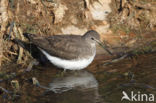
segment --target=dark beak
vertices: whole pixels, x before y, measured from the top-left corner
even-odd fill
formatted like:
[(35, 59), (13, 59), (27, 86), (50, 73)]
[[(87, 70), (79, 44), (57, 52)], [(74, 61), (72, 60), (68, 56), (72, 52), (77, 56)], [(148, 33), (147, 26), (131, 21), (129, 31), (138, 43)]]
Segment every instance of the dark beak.
[(101, 41), (94, 39), (103, 49), (111, 55), (114, 55), (111, 53), (112, 52), (107, 49), (107, 48)]

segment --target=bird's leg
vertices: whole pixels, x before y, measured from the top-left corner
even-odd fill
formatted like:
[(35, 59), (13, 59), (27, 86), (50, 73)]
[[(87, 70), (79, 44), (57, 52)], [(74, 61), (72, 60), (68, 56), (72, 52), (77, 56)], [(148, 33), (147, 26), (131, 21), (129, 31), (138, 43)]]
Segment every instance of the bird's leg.
[(65, 68), (63, 72), (66, 73), (66, 69)]
[(66, 72), (66, 69), (64, 69), (64, 70), (60, 72), (55, 76), (59, 77), (63, 77)]
[(63, 77), (66, 72), (66, 69), (64, 69), (61, 73), (61, 77)]

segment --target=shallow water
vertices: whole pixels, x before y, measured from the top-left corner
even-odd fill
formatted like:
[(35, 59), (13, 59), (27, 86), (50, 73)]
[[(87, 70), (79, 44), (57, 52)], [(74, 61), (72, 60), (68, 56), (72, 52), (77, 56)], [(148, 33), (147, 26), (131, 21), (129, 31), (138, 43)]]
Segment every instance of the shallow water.
[[(50, 65), (42, 66), (35, 66), (32, 71), (20, 76), (16, 78), (19, 82), (20, 86), (20, 93), (19, 91), (20, 96), (13, 100), (16, 103), (130, 103), (155, 103), (149, 101), (149, 98), (151, 101), (150, 94), (156, 96), (156, 53), (152, 54), (148, 54), (125, 59), (108, 65), (104, 65), (104, 61), (100, 58), (96, 58), (92, 64), (84, 70), (76, 71), (69, 71), (63, 72), (59, 69)], [(136, 94), (135, 99), (130, 101), (125, 99), (121, 100), (125, 92), (131, 100), (131, 93)], [(36, 87), (32, 82), (32, 78), (34, 78), (39, 82)], [(142, 94), (146, 94), (148, 96), (141, 97)], [(141, 101), (139, 102), (139, 100), (143, 100)]]

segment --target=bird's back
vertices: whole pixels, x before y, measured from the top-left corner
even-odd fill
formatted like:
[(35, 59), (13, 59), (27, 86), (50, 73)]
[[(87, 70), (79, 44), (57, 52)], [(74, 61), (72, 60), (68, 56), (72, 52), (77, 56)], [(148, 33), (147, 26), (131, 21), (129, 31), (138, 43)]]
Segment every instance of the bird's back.
[(82, 40), (82, 36), (76, 35), (57, 35), (46, 37), (42, 37), (37, 35), (31, 34), (29, 34), (27, 35), (31, 42), (37, 46), (37, 47), (42, 49), (51, 55), (64, 59), (71, 60), (79, 58), (83, 58), (91, 56), (95, 53), (95, 48), (90, 45), (83, 39)]

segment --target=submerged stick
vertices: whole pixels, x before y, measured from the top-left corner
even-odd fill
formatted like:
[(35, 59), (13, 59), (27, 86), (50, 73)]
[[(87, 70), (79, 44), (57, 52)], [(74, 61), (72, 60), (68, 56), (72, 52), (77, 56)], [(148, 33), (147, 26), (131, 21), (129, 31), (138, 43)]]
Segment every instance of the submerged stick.
[(111, 60), (108, 61), (103, 64), (104, 65), (106, 65), (117, 62), (124, 59), (129, 55), (126, 54), (118, 58)]
[(45, 86), (41, 85), (40, 85), (39, 81), (34, 77), (32, 79), (33, 85), (35, 85), (41, 88), (48, 90), (49, 90), (51, 89)]
[(11, 93), (13, 92), (9, 91), (6, 89), (0, 86), (0, 88), (3, 92), (7, 93)]
[(127, 87), (139, 87), (145, 89), (151, 89), (155, 91), (156, 89), (156, 88), (151, 86), (147, 84), (141, 83), (126, 83), (124, 84), (120, 84), (120, 86)]

